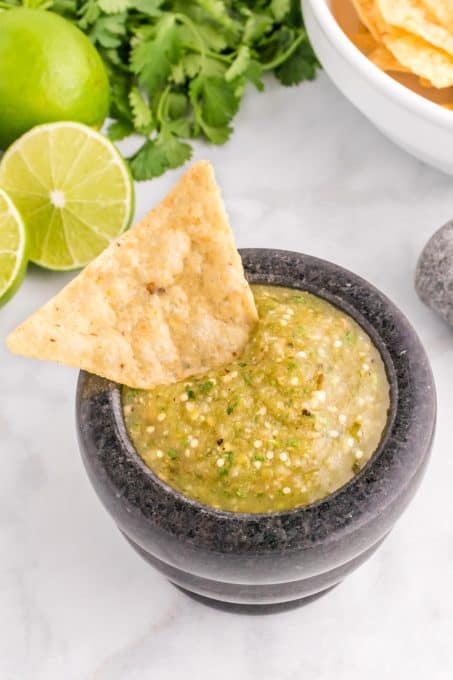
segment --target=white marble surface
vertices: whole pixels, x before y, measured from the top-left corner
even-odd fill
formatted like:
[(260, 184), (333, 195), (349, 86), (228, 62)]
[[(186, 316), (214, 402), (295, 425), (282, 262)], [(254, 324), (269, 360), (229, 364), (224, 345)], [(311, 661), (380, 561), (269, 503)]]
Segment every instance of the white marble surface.
[[(417, 680), (451, 680), (453, 674), (453, 465), (451, 427), (453, 396), (453, 332), (418, 301), (412, 284), (417, 255), (430, 233), (453, 215), (453, 180), (411, 159), (385, 139), (322, 76), (315, 82), (289, 91), (272, 86), (263, 94), (250, 93), (238, 117), (234, 137), (224, 148), (198, 147), (195, 155), (213, 160), (240, 246), (270, 246), (300, 250), (336, 261), (371, 280), (401, 306), (417, 329), (430, 355), (438, 387), (439, 421), (432, 461), (419, 494), (378, 553), (331, 594), (304, 608), (270, 616), (249, 617), (209, 609), (178, 592), (131, 551), (97, 500), (83, 470), (75, 442), (73, 405), (76, 371), (10, 356), (0, 343), (0, 679), (7, 680), (178, 680), (186, 678), (226, 680), (380, 680), (384, 677)], [(65, 283), (70, 276), (31, 270), (17, 298), (0, 311), (0, 337)], [(180, 170), (138, 188), (137, 217), (145, 213), (179, 177)]]

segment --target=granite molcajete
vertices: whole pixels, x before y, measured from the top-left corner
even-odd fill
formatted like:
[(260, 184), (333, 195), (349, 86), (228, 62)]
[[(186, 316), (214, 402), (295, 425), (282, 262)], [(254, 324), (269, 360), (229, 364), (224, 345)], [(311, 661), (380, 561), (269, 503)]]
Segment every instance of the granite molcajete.
[(430, 451), (435, 425), (435, 388), (428, 360), (417, 336), (405, 318), (387, 298), (364, 280), (331, 263), (298, 253), (261, 249), (248, 249), (240, 252), (249, 282), (281, 285), (309, 291), (324, 298), (352, 316), (371, 336), (383, 356), (391, 391), (391, 405), (387, 424), (378, 450), (359, 474), (335, 493), (309, 506), (271, 514), (242, 514), (216, 510), (188, 499), (162, 482), (140, 459), (127, 435), (122, 415), (120, 386), (87, 373), (80, 373), (77, 396), (77, 422), (80, 447), (88, 474), (101, 500), (127, 539), (144, 558), (176, 584), (197, 594), (222, 601), (246, 604), (272, 604), (301, 599), (323, 591), (339, 582), (373, 553), (408, 504), (420, 483)]

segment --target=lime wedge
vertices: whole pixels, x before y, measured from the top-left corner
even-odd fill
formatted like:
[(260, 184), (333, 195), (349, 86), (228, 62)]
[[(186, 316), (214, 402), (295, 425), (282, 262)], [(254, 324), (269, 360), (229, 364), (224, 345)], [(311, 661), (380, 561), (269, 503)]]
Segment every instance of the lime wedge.
[(12, 296), (20, 285), (24, 276), (27, 264), (26, 232), (22, 219), (13, 203), (9, 197), (4, 191), (0, 189), (0, 306), (7, 302)]
[(38, 265), (55, 270), (69, 270), (82, 267), (103, 251), (110, 242), (129, 226), (134, 208), (133, 185), (127, 166), (112, 143), (103, 136), (87, 126), (72, 122), (59, 122), (35, 127), (15, 142), (4, 155), (0, 164), (0, 184), (11, 196), (26, 224), (29, 240), (29, 258)]

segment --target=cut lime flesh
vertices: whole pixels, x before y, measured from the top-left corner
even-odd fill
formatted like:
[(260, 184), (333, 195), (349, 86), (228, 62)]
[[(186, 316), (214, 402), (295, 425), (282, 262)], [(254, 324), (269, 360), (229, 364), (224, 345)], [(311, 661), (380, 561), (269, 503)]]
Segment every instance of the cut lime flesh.
[(6, 303), (20, 286), (25, 273), (27, 262), (27, 242), (25, 226), (21, 217), (11, 199), (4, 191), (0, 189), (0, 306)]
[(112, 143), (103, 136), (87, 126), (70, 122), (59, 122), (36, 127), (15, 142), (5, 154), (0, 164), (0, 184), (12, 197), (26, 224), (29, 237), (29, 258), (36, 264), (53, 270), (69, 270), (83, 267), (105, 249), (110, 242), (129, 226), (134, 209), (133, 184), (127, 166)]

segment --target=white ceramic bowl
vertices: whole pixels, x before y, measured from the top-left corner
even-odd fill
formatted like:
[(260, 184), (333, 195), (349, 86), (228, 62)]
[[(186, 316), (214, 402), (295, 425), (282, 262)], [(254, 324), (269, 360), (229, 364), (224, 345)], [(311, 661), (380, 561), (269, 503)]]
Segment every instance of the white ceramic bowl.
[(340, 28), (330, 10), (330, 0), (302, 0), (305, 23), (309, 37), (321, 63), (332, 80), (347, 98), (388, 137), (398, 145), (419, 159), (453, 176), (453, 113), (411, 91), (380, 70), (357, 49)]

